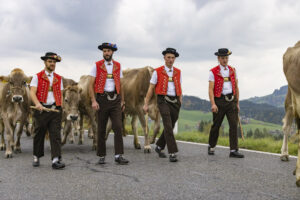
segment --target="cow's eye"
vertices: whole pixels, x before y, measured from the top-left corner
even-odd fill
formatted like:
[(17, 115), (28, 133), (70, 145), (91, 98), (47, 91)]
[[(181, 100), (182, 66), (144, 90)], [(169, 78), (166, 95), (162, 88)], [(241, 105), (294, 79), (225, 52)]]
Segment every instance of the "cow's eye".
[(65, 99), (65, 102), (68, 102), (68, 99)]
[(27, 85), (26, 81), (24, 81), (23, 84), (25, 87)]

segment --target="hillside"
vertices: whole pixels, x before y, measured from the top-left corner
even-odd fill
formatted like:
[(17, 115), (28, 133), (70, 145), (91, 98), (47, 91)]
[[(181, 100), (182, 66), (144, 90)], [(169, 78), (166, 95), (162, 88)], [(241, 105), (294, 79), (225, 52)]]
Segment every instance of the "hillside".
[(249, 101), (254, 102), (252, 103), (263, 104), (267, 104), (278, 107), (284, 107), (284, 102), (288, 87), (287, 85), (285, 86), (283, 86), (279, 89), (273, 90), (275, 91), (271, 94), (265, 96), (259, 97), (254, 97), (247, 99)]
[[(241, 101), (240, 102), (240, 115), (243, 116), (257, 120), (276, 124), (282, 124), (282, 119), (284, 115), (284, 110), (283, 108), (279, 108), (268, 104), (258, 104), (245, 100)], [(209, 101), (192, 96), (188, 96), (187, 95), (183, 96), (183, 101), (182, 108), (186, 110), (197, 110), (205, 112), (210, 112), (211, 107)]]
[[(196, 111), (187, 110), (181, 109), (183, 110), (180, 110), (179, 122), (178, 126), (179, 132), (186, 131), (192, 131), (197, 130), (198, 123), (201, 121), (211, 121), (212, 119), (212, 113), (210, 112)], [(257, 128), (261, 130), (265, 128), (266, 130), (271, 131), (281, 130), (281, 126), (277, 124), (270, 123), (252, 119), (251, 118), (247, 124), (243, 124), (243, 128), (244, 132), (246, 132), (251, 129), (254, 130)], [(224, 128), (224, 130), (228, 132), (229, 127), (228, 124), (226, 117), (223, 122)]]

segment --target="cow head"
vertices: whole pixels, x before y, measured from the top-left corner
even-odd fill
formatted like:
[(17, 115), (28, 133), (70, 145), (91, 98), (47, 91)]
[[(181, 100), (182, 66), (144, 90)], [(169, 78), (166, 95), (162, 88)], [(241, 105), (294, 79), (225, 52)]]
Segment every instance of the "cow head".
[(8, 83), (7, 84), (6, 98), (11, 98), (11, 101), (14, 103), (19, 103), (23, 102), (25, 97), (26, 97), (26, 89), (32, 78), (33, 77), (27, 77), (24, 73), (22, 69), (16, 68), (17, 69), (13, 69), (9, 76), (0, 76), (0, 81)]
[(71, 120), (74, 121), (78, 120), (79, 114), (79, 108), (80, 94), (82, 90), (76, 85), (72, 85), (72, 86), (69, 85), (64, 89), (63, 94), (64, 101), (63, 105), (63, 109), (64, 113), (67, 118), (67, 120)]

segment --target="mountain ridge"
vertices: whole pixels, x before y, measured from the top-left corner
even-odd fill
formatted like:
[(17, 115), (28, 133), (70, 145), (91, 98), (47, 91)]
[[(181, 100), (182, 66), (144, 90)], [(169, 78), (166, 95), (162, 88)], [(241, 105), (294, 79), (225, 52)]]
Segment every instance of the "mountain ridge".
[(284, 102), (285, 98), (288, 88), (288, 86), (286, 85), (283, 86), (278, 89), (275, 89), (272, 94), (267, 95), (259, 97), (252, 97), (247, 99), (245, 99), (254, 103), (261, 104), (263, 103), (271, 105), (276, 107), (283, 108), (284, 106)]

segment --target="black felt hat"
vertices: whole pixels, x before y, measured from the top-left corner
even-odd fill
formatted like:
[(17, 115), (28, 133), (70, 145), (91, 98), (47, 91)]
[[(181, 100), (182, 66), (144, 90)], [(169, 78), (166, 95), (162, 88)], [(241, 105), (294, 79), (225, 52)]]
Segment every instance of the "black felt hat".
[(232, 54), (232, 52), (226, 48), (222, 48), (218, 49), (218, 52), (215, 52), (215, 55), (218, 56), (228, 56)]
[(97, 47), (99, 48), (97, 49), (103, 50), (104, 48), (111, 49), (113, 51), (117, 51), (117, 45), (116, 44), (108, 43), (103, 43)]
[(55, 53), (51, 52), (47, 52), (44, 57), (43, 55), (41, 58), (41, 59), (45, 61), (47, 59), (52, 59), (56, 61), (56, 62), (60, 62), (61, 61), (61, 57), (59, 56)]
[(177, 57), (179, 56), (179, 53), (175, 50), (177, 49), (171, 48), (165, 48), (167, 49), (163, 51), (162, 54), (164, 55), (168, 53), (174, 54), (176, 58)]

